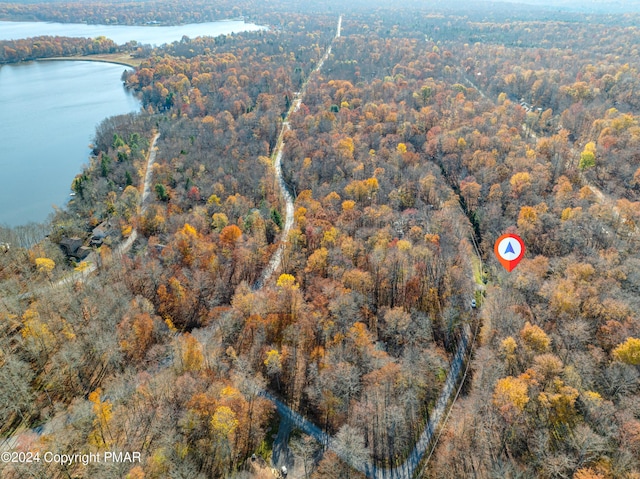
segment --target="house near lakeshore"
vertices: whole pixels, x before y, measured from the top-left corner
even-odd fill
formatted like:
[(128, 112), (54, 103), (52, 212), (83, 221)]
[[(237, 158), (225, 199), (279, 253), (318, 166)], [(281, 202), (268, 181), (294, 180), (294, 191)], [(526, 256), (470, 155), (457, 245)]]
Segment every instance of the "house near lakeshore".
[(73, 258), (77, 260), (84, 260), (91, 252), (91, 248), (83, 246), (83, 242), (81, 238), (77, 237), (67, 238), (69, 237), (63, 237), (59, 244), (64, 254), (69, 258)]
[(94, 248), (98, 248), (105, 244), (110, 244), (108, 239), (115, 236), (116, 234), (114, 229), (109, 221), (106, 221), (93, 228), (89, 241), (89, 246), (84, 246), (85, 240), (79, 237), (63, 237), (59, 243), (64, 254), (69, 258), (79, 261), (84, 260), (91, 252)]
[(105, 242), (108, 244), (110, 243), (106, 240), (111, 237), (112, 238), (117, 236), (117, 233), (113, 226), (109, 220), (107, 220), (95, 227), (92, 231), (90, 242), (90, 246), (94, 247), (98, 247), (102, 246)]

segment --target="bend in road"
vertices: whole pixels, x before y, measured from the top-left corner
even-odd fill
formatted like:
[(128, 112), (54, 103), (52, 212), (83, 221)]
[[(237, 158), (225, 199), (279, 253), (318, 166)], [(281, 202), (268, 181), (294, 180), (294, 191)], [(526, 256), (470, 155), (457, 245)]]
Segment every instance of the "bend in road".
[(259, 394), (272, 402), (276, 407), (278, 414), (306, 434), (313, 437), (316, 441), (334, 452), (351, 467), (372, 479), (411, 479), (423, 458), (427, 450), (446, 415), (451, 397), (456, 390), (456, 386), (471, 339), (470, 327), (465, 324), (463, 328), (462, 335), (444, 385), (435, 407), (423, 432), (405, 462), (401, 465), (391, 469), (381, 468), (369, 461), (362, 463), (354, 463), (347, 457), (336, 446), (335, 440), (320, 428), (292, 409), (267, 391), (263, 391)]
[[(462, 335), (455, 354), (444, 385), (435, 407), (430, 416), (427, 425), (404, 463), (392, 469), (379, 468), (370, 461), (363, 463), (354, 463), (337, 448), (334, 439), (300, 414), (294, 411), (266, 390), (260, 394), (274, 404), (279, 415), (305, 433), (315, 438), (319, 443), (332, 450), (351, 467), (373, 479), (411, 479), (430, 445), (434, 439), (434, 435), (446, 417), (447, 409), (461, 372), (471, 339), (470, 328), (466, 323), (463, 328)], [(283, 229), (281, 243), (261, 277), (254, 287), (256, 290), (262, 288), (277, 268), (280, 266), (287, 236), (293, 224), (294, 204), (283, 178), (281, 160), (284, 146), (283, 135), (290, 127), (287, 119), (291, 113), (297, 111), (306, 91), (307, 81), (298, 93), (295, 97), (282, 125), (274, 155), (274, 166), (278, 184), (286, 205), (285, 225)], [(318, 72), (330, 54), (332, 45), (329, 45), (325, 53), (312, 73)], [(340, 36), (342, 19), (340, 15), (334, 40)]]

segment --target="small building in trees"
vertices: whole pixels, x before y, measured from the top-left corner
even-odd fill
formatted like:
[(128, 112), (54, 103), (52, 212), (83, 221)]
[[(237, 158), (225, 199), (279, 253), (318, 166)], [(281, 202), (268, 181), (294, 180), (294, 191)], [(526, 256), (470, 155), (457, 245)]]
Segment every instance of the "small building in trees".
[(91, 248), (83, 246), (83, 242), (80, 238), (76, 237), (71, 238), (63, 237), (59, 244), (63, 252), (66, 256), (70, 258), (74, 258), (78, 260), (82, 260), (86, 258), (91, 252)]
[(107, 237), (112, 236), (112, 228), (110, 222), (105, 221), (93, 229), (91, 238), (90, 242), (90, 246), (98, 247), (102, 245)]
[(519, 104), (520, 104), (521, 107), (525, 109), (526, 112), (531, 112), (533, 108), (533, 106), (525, 101), (524, 99), (521, 99)]

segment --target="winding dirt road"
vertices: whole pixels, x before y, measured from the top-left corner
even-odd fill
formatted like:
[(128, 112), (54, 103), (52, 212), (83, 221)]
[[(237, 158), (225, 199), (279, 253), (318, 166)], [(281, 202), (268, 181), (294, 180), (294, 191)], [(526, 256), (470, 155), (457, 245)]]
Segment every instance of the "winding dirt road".
[[(400, 466), (390, 469), (378, 468), (371, 460), (364, 463), (354, 463), (336, 447), (335, 440), (320, 428), (292, 409), (267, 391), (260, 394), (272, 402), (281, 418), (315, 439), (326, 448), (331, 449), (350, 466), (372, 479), (411, 479), (430, 446), (436, 438), (435, 434), (446, 419), (453, 394), (459, 391), (456, 386), (464, 365), (464, 361), (472, 341), (470, 327), (466, 323), (462, 330), (461, 338), (454, 356), (443, 388), (425, 428), (405, 462)], [(274, 167), (279, 187), (285, 202), (285, 221), (280, 244), (278, 248), (254, 289), (262, 288), (280, 265), (288, 234), (293, 224), (294, 206), (292, 197), (283, 179), (281, 160), (284, 147), (283, 136), (290, 128), (288, 120), (290, 114), (297, 111), (306, 91), (307, 81), (295, 97), (282, 125), (274, 156)], [(330, 44), (312, 74), (319, 72), (331, 52)], [(280, 466), (279, 459), (281, 450), (286, 446), (275, 444), (273, 450), (279, 450), (278, 455), (274, 454), (274, 465)], [(334, 40), (341, 35), (342, 16), (340, 16)]]
[[(253, 288), (255, 290), (261, 289), (266, 284), (273, 274), (279, 267), (282, 261), (282, 256), (286, 245), (287, 239), (294, 222), (294, 199), (289, 190), (283, 177), (282, 170), (282, 157), (285, 144), (283, 140), (285, 133), (290, 130), (289, 117), (292, 113), (297, 112), (299, 108), (306, 91), (309, 79), (313, 75), (318, 73), (331, 52), (332, 44), (330, 44), (324, 54), (299, 91), (295, 94), (294, 98), (282, 124), (275, 149), (272, 155), (275, 172), (279, 189), (282, 196), (285, 202), (285, 218), (284, 225), (282, 229), (280, 243), (276, 251)], [(342, 16), (340, 16), (338, 22), (336, 33), (333, 40), (340, 37), (342, 21)]]

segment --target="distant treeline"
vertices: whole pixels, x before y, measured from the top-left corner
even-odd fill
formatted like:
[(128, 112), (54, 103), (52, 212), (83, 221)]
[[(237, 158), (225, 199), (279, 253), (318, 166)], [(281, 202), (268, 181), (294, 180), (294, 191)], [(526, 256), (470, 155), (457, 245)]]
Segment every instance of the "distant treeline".
[[(528, 5), (523, 3), (513, 4), (502, 2), (476, 2), (463, 5), (444, 5), (440, 2), (415, 0), (404, 1), (401, 8), (385, 1), (353, 0), (346, 5), (338, 0), (319, 0), (310, 4), (304, 0), (222, 0), (214, 2), (203, 0), (190, 0), (175, 2), (153, 0), (138, 2), (127, 0), (111, 0), (107, 2), (59, 2), (55, 1), (0, 3), (0, 20), (49, 21), (65, 23), (110, 24), (135, 24), (158, 23), (171, 25), (212, 21), (243, 17), (252, 20), (274, 13), (323, 14), (340, 12), (346, 14), (364, 12), (375, 13), (381, 18), (393, 19), (407, 9), (432, 14), (458, 14), (479, 16), (485, 20), (500, 22), (518, 20), (547, 19), (552, 15), (554, 20), (583, 22), (585, 15), (574, 10), (580, 10), (579, 6), (565, 4), (561, 9), (545, 6)], [(638, 2), (625, 2), (624, 8), (605, 4), (598, 7), (598, 11), (619, 14), (600, 17), (598, 21), (620, 25), (635, 25), (637, 14), (618, 15), (624, 12), (638, 11)], [(590, 4), (589, 9), (597, 8)]]
[(74, 38), (54, 36), (40, 36), (31, 38), (16, 40), (0, 41), (0, 64), (5, 63), (12, 63), (50, 57), (81, 55), (104, 53), (113, 53), (118, 51), (118, 45), (112, 40), (105, 37), (89, 38)]
[(175, 3), (153, 1), (145, 2), (81, 3), (60, 3), (56, 2), (28, 4), (22, 3), (5, 3), (0, 5), (0, 19), (28, 21), (52, 21), (64, 23), (117, 24), (143, 24), (151, 22), (158, 22), (168, 24), (180, 24), (201, 22), (239, 17), (245, 13), (264, 9), (257, 6), (258, 2), (248, 1), (233, 2), (229, 1), (210, 3), (200, 0), (191, 1)]

